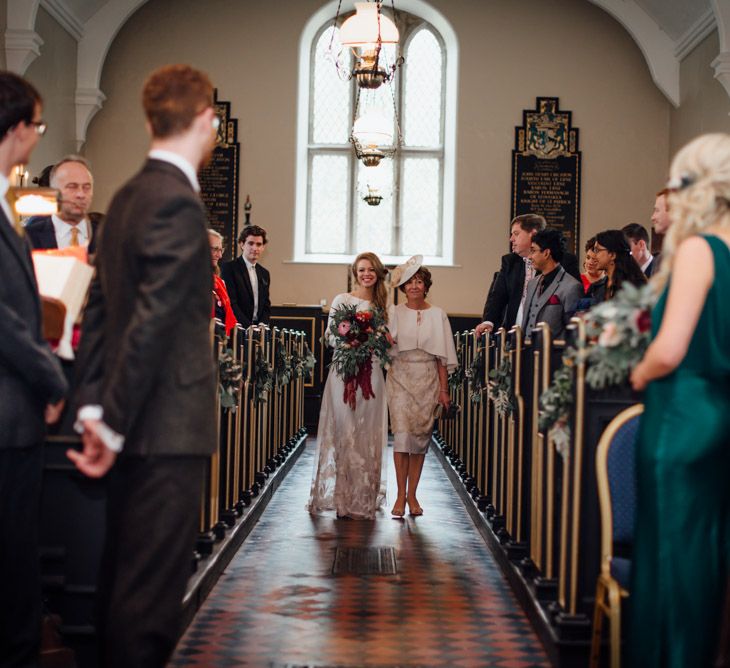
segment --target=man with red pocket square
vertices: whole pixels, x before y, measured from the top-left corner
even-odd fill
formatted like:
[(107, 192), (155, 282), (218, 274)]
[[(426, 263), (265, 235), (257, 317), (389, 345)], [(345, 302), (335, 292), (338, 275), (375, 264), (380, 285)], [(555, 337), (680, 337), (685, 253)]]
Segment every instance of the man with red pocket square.
[(561, 233), (555, 229), (548, 228), (535, 234), (532, 239), (530, 254), (535, 269), (541, 273), (528, 283), (522, 325), (525, 335), (529, 337), (533, 328), (540, 322), (547, 322), (554, 338), (561, 338), (568, 323), (575, 311), (579, 300), (584, 296), (582, 284), (564, 270), (561, 264), (565, 250), (565, 243)]

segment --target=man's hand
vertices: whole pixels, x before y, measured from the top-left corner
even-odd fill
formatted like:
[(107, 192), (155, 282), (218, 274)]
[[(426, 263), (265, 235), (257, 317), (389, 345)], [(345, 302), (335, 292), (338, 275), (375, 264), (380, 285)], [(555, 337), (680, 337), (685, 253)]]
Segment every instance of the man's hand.
[(83, 450), (79, 452), (72, 449), (67, 450), (67, 456), (84, 475), (93, 478), (101, 478), (109, 471), (116, 459), (116, 453), (106, 447), (97, 432), (97, 427), (101, 422), (97, 420), (83, 420), (84, 430), (82, 436)]
[(64, 408), (65, 404), (65, 400), (61, 399), (60, 401), (54, 404), (47, 404), (45, 411), (45, 422), (50, 425), (56, 423), (59, 419)]
[(476, 336), (480, 336), (486, 331), (491, 332), (493, 328), (493, 324), (486, 322), (481, 323), (476, 326), (475, 331)]

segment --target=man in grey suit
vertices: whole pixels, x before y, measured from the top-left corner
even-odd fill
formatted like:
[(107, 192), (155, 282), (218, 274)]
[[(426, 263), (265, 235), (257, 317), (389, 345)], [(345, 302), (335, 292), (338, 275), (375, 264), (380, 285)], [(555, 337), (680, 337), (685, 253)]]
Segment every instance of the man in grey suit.
[(554, 338), (560, 338), (564, 333), (565, 328), (576, 309), (578, 302), (584, 295), (582, 284), (564, 270), (561, 264), (565, 250), (565, 243), (561, 233), (555, 229), (548, 228), (535, 234), (532, 238), (530, 256), (535, 267), (540, 274), (528, 282), (522, 326), (526, 336), (529, 336), (533, 328), (540, 322), (547, 322)]
[(102, 643), (102, 666), (164, 667), (180, 634), (182, 604), (196, 538), (205, 463), (216, 448), (216, 380), (210, 333), (212, 273), (205, 211), (198, 194), (197, 170), (211, 157), (218, 121), (213, 106), (213, 88), (206, 74), (179, 64), (154, 71), (143, 86), (143, 105), (153, 142), (145, 166), (113, 197), (97, 253), (97, 274), (90, 291), (79, 354), (79, 422), (83, 430), (83, 451), (67, 453), (83, 473), (98, 478), (111, 469), (108, 492), (106, 540), (99, 582), (99, 633)]
[(45, 425), (58, 419), (67, 387), (60, 365), (42, 337), (40, 301), (27, 239), (19, 234), (14, 215), (6, 198), (11, 170), (16, 164), (25, 164), (46, 127), (41, 118), (41, 97), (26, 80), (8, 72), (0, 73), (0, 666), (38, 666), (41, 622), (41, 602), (38, 534)]

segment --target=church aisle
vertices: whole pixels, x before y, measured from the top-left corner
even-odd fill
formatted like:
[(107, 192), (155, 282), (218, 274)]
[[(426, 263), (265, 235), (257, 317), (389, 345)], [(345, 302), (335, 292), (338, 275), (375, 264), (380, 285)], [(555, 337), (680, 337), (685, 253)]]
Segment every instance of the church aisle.
[[(181, 640), (170, 665), (203, 667), (244, 666), (263, 668), (448, 667), (509, 667), (548, 666), (547, 658), (534, 632), (433, 453), (428, 454), (418, 495), (426, 514), (397, 521), (382, 510), (375, 521), (336, 520), (333, 516), (311, 517), (305, 509), (313, 463), (313, 440), (280, 487), (263, 516), (227, 568)], [(397, 575), (332, 574), (336, 548), (379, 548), (395, 548)], [(389, 451), (389, 498), (395, 499), (395, 476)]]

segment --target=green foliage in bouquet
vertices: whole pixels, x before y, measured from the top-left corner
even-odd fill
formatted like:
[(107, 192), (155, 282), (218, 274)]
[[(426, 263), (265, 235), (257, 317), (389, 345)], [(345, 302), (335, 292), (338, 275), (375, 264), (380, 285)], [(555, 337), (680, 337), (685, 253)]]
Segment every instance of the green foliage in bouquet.
[(377, 308), (367, 311), (358, 311), (356, 305), (343, 304), (335, 309), (331, 317), (329, 333), (337, 342), (334, 351), (331, 364), (332, 369), (343, 379), (353, 378), (358, 375), (361, 365), (375, 357), (384, 368), (391, 361), (388, 351), (390, 344), (386, 337), (388, 331), (383, 311)]
[(651, 336), (651, 309), (655, 302), (655, 293), (649, 284), (637, 287), (627, 282), (613, 299), (599, 304), (590, 309), (585, 317), (587, 340), (596, 342), (588, 348), (586, 381), (591, 388), (598, 389), (620, 384), (627, 380), (632, 370), (642, 358), (650, 342)]
[(225, 410), (235, 412), (238, 405), (241, 387), (241, 382), (243, 374), (243, 366), (234, 360), (233, 352), (230, 348), (226, 348), (220, 355), (218, 359), (219, 370), (218, 377), (219, 381), (218, 386), (221, 407)]
[(490, 370), (489, 375), (490, 380), (488, 390), (489, 396), (494, 403), (495, 409), (500, 417), (504, 417), (510, 415), (514, 409), (515, 404), (513, 391), (511, 374), (512, 370), (511, 359), (506, 355), (502, 360), (497, 368)]
[(483, 394), (485, 389), (483, 381), (484, 369), (484, 347), (479, 347), (466, 375), (467, 375), (469, 383), (469, 398), (472, 403), (476, 404), (481, 403)]
[(253, 399), (255, 406), (267, 401), (268, 395), (273, 386), (274, 378), (272, 370), (264, 356), (260, 347), (257, 347), (253, 379)]
[(462, 354), (462, 345), (458, 344), (456, 347), (457, 366), (448, 377), (448, 384), (449, 390), (454, 391), (460, 390), (466, 378), (466, 373), (461, 364)]
[(551, 385), (541, 394), (539, 401), (540, 408), (538, 425), (540, 430), (547, 430), (560, 420), (566, 420), (573, 403), (573, 388), (574, 387), (572, 361), (564, 356), (562, 366), (554, 372)]
[(312, 380), (315, 366), (316, 364), (316, 360), (306, 341), (304, 343), (304, 354), (301, 360), (303, 370), (305, 379), (308, 382)]
[(291, 356), (287, 354), (284, 346), (280, 345), (276, 349), (273, 372), (275, 380), (276, 390), (280, 393), (285, 385), (289, 383), (292, 377), (293, 373)]
[(580, 361), (587, 361), (586, 384), (594, 390), (619, 385), (627, 380), (632, 370), (642, 358), (650, 342), (651, 313), (656, 297), (652, 287), (648, 285), (638, 287), (626, 283), (613, 299), (596, 305), (584, 316), (587, 344), (585, 348), (567, 347), (563, 356), (563, 366), (555, 371), (550, 387), (543, 392), (540, 398), (539, 428), (548, 430), (559, 451), (566, 453), (569, 446), (570, 430), (568, 422), (573, 400), (574, 377), (573, 366)]

